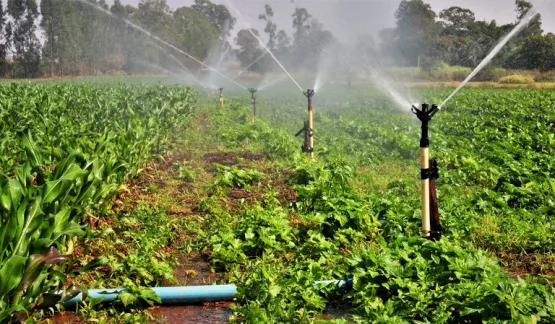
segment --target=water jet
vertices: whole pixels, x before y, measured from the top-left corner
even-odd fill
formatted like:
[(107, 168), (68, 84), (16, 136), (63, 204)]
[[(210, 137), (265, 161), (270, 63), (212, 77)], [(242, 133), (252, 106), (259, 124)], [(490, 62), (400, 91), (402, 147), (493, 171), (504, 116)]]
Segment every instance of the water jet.
[(128, 26), (158, 42), (184, 55), (202, 66), (215, 73), (221, 76), (241, 88), (246, 90), (246, 88), (240, 84), (235, 80), (222, 73), (216, 69), (208, 65), (186, 52), (173, 45), (141, 27), (133, 23), (126, 19), (115, 16), (112, 12), (93, 3), (89, 2), (85, 0), (75, 0), (90, 6), (94, 8), (115, 19), (119, 19), (125, 23)]

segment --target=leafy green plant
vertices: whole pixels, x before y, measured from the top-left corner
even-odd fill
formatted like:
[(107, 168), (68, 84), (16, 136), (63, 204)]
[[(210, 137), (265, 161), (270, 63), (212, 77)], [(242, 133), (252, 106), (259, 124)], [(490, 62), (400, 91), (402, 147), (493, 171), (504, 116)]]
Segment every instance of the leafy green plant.
[(402, 239), (381, 250), (365, 249), (356, 252), (348, 259), (354, 275), (354, 288), (350, 295), (355, 306), (355, 313), (360, 322), (369, 320), (381, 322), (388, 320), (394, 321), (405, 320), (451, 323), (515, 319), (527, 321), (538, 320), (552, 321), (554, 319), (552, 290), (538, 284), (529, 284), (522, 280), (515, 282), (508, 278), (493, 260), (483, 252), (464, 248), (445, 241), (438, 243), (425, 242), (419, 239)]
[(128, 176), (136, 176), (142, 172), (142, 164), (169, 147), (175, 139), (174, 132), (186, 126), (187, 117), (193, 113), (191, 92), (185, 89), (130, 87), (125, 86), (102, 88), (94, 86), (31, 84), (14, 84), (0, 86), (0, 95), (8, 104), (2, 109), (0, 125), (4, 138), (0, 146), (0, 168), (4, 171), (0, 175), (0, 261), (2, 265), (0, 279), (0, 322), (8, 321), (15, 315), (37, 308), (51, 291), (61, 290), (67, 276), (72, 275), (72, 261), (66, 260), (74, 251), (75, 238), (85, 235), (84, 218), (92, 213), (106, 214), (119, 187)]
[(215, 178), (215, 182), (217, 186), (222, 186), (233, 187), (243, 189), (247, 189), (251, 186), (258, 182), (259, 179), (263, 177), (264, 174), (259, 171), (252, 169), (240, 169), (236, 166), (226, 167), (228, 166), (217, 165), (218, 171), (219, 171)]
[(260, 207), (244, 209), (237, 222), (222, 222), (215, 233), (209, 239), (208, 244), (211, 250), (211, 258), (213, 262), (223, 264), (228, 266), (236, 262), (243, 263), (250, 258), (259, 257), (265, 254), (275, 255), (285, 253), (295, 246), (293, 230), (289, 224), (288, 215), (282, 208), (270, 208), (264, 209)]

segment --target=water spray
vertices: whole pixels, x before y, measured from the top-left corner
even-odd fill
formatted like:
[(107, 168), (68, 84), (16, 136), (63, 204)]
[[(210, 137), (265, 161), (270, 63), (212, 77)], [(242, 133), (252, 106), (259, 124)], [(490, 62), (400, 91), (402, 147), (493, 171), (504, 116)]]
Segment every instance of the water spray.
[(168, 42), (155, 35), (141, 27), (133, 23), (126, 19), (119, 17), (115, 15), (110, 11), (95, 4), (84, 0), (75, 0), (90, 6), (102, 12), (115, 19), (119, 19), (125, 23), (128, 26), (136, 30), (166, 46), (184, 55), (189, 58), (213, 72), (233, 83), (239, 87), (246, 90), (246, 88), (233, 79), (229, 77), (212, 67), (208, 65), (191, 55)]
[(253, 122), (256, 118), (256, 97), (254, 95), (257, 91), (257, 89), (251, 88), (248, 89), (248, 90), (251, 94), (251, 100), (253, 111)]
[(219, 100), (220, 108), (224, 108), (224, 101), (223, 88), (219, 88)]
[(312, 98), (316, 92), (312, 89), (308, 89), (307, 91), (302, 93), (308, 98), (308, 119), (304, 122), (304, 127), (295, 135), (298, 136), (303, 133), (305, 138), (304, 143), (302, 147), (302, 151), (310, 154), (311, 159), (314, 159), (314, 154), (313, 119), (313, 115)]
[(485, 67), (486, 67), (501, 50), (505, 45), (532, 21), (539, 13), (537, 10), (533, 9), (526, 14), (510, 33), (505, 36), (494, 48), (482, 61), (462, 83), (442, 102), (438, 109), (440, 109), (454, 96), (471, 80)]
[(436, 161), (429, 158), (429, 123), (434, 115), (439, 111), (438, 105), (432, 105), (430, 110), (429, 104), (422, 104), (421, 110), (413, 106), (411, 110), (422, 123), (422, 130), (420, 142), (421, 152), (421, 169), (422, 191), (422, 234), (424, 238), (432, 240), (437, 240), (441, 239), (442, 229), (440, 224), (438, 202), (435, 189), (435, 182), (439, 176), (439, 172)]
[[(256, 35), (249, 26), (248, 31), (258, 42), (265, 50), (274, 60), (279, 66), (289, 77), (294, 84), (302, 91), (303, 91), (302, 87), (299, 84), (294, 78), (287, 70), (268, 47), (261, 39), (261, 38)], [(248, 21), (244, 19), (241, 13), (236, 7), (232, 5), (230, 1), (226, 1), (227, 7), (233, 10), (240, 20), (244, 21)]]
[(237, 80), (242, 74), (246, 72), (255, 64), (263, 58), (264, 58), (267, 53), (268, 52), (263, 52), (262, 55), (261, 55), (252, 62), (245, 68), (237, 74), (234, 78), (234, 80)]

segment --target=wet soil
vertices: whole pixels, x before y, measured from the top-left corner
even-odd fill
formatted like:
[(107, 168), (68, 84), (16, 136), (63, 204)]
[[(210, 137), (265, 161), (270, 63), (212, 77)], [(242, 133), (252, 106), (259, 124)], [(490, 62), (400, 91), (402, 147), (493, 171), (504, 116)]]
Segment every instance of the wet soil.
[(493, 254), (499, 259), (501, 264), (509, 274), (512, 277), (524, 277), (528, 275), (548, 275), (555, 276), (555, 255), (530, 254), (508, 251), (497, 251)]
[(232, 314), (230, 307), (231, 303), (207, 303), (202, 305), (175, 306), (167, 307), (154, 307), (149, 309), (154, 318), (154, 323), (174, 323), (191, 324), (196, 323), (200, 324), (219, 323), (229, 323), (229, 318)]

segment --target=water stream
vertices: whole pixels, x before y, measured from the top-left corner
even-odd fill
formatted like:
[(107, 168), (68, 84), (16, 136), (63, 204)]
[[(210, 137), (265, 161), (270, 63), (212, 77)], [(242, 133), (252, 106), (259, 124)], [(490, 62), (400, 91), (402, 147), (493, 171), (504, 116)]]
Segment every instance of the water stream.
[(165, 41), (153, 34), (139, 26), (134, 24), (127, 20), (116, 16), (110, 11), (96, 5), (85, 0), (75, 0), (88, 5), (116, 19), (122, 19), (123, 22), (132, 28), (161, 43), (171, 48), (184, 55), (208, 69), (230, 81), (241, 88), (247, 90), (246, 88), (231, 78), (220, 72), (214, 68), (205, 64), (191, 55), (187, 53), (173, 45)]
[(527, 26), (530, 21), (536, 17), (540, 13), (536, 10), (532, 9), (526, 14), (510, 33), (505, 36), (484, 59), (472, 72), (443, 102), (439, 107), (440, 109), (455, 95), (472, 79), (486, 66), (492, 61), (492, 60), (508, 42), (510, 40), (518, 34), (523, 28)]
[[(280, 67), (288, 76), (301, 91), (301, 92), (305, 91), (303, 89), (293, 77), (281, 63), (277, 58), (261, 39), (252, 31), (252, 28), (247, 28), (247, 29), (250, 33), (259, 43), (275, 61)], [(246, 23), (246, 21), (242, 16), (239, 10), (228, 1), (226, 1), (227, 5), (234, 10), (239, 19)]]

